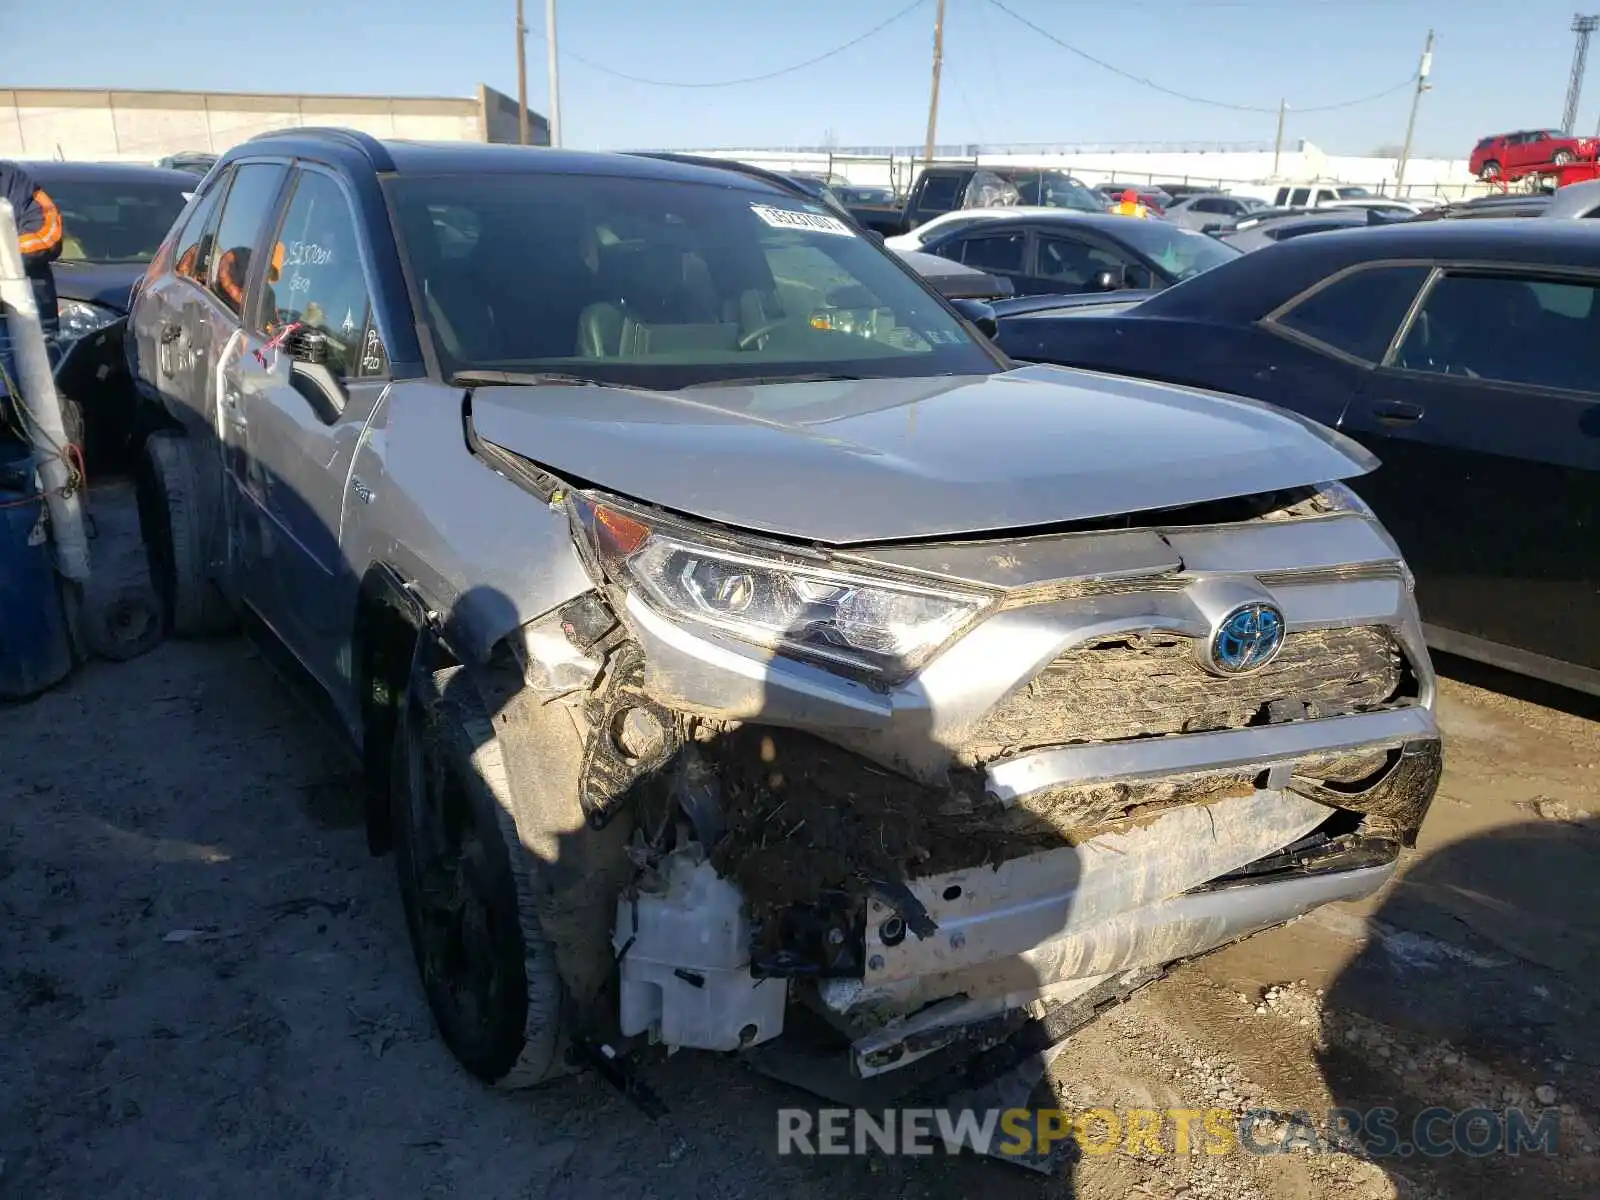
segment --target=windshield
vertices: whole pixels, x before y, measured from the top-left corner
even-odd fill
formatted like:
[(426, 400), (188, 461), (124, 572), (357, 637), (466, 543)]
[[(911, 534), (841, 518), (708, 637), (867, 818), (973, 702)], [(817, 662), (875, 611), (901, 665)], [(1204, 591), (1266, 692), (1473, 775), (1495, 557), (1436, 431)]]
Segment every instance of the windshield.
[(873, 377), (993, 373), (998, 363), (957, 318), (882, 249), (820, 205), (778, 193), (644, 178), (540, 174), (390, 178), (386, 183), (421, 308), (446, 376), (466, 370), (568, 373), (601, 382), (653, 388), (679, 388), (720, 379), (757, 376), (773, 379), (818, 373)]
[(1338, 188), (1336, 194), (1340, 199), (1362, 199), (1371, 198), (1371, 193), (1365, 187), (1351, 186)]
[(1206, 234), (1158, 221), (1130, 221), (1117, 229), (1117, 237), (1177, 280), (1186, 280), (1240, 256), (1240, 251)]
[(1103, 198), (1064, 173), (1047, 171), (1037, 174), (1017, 175), (1012, 178), (1024, 205), (1062, 208), (1090, 212), (1103, 212), (1106, 206)]
[(61, 213), (63, 234), (60, 262), (104, 264), (149, 263), (187, 201), (182, 184), (104, 180), (53, 181), (42, 185)]

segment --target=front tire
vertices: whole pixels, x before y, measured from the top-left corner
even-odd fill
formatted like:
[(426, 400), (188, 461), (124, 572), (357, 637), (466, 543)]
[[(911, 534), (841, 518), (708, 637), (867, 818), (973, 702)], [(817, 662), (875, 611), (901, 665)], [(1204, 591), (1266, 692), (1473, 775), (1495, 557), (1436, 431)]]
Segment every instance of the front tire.
[(1571, 151), (1563, 149), (1559, 151), (1553, 156), (1552, 161), (1556, 166), (1564, 166), (1573, 162), (1575, 157)]
[(1489, 180), (1498, 178), (1501, 172), (1501, 164), (1497, 161), (1491, 160), (1484, 163), (1480, 173), (1480, 178), (1484, 180)]
[(476, 1077), (507, 1090), (534, 1086), (566, 1073), (567, 996), (553, 951), (536, 914), (535, 859), (523, 845), (507, 807), (509, 791), (503, 754), (481, 702), (462, 668), (448, 668), (407, 689), (394, 733), (391, 799), (397, 870), (410, 939), (428, 1003), (442, 1038), (458, 1061)]

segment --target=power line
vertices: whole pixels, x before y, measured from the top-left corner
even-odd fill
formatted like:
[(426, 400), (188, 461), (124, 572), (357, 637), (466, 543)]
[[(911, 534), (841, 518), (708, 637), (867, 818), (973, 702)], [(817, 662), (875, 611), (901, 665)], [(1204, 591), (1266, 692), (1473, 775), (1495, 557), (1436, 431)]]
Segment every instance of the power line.
[[(1279, 105), (1265, 106), (1237, 104), (1198, 96), (1173, 89), (1119, 67), (1066, 42), (1010, 8), (999, 0), (989, 0), (990, 4), (1048, 41), (1078, 57), (1126, 80), (1187, 102), (1233, 111), (1276, 114), (1279, 110)], [(1296, 107), (1291, 110), (1298, 114), (1325, 112), (1366, 104), (1398, 93), (1411, 87), (1418, 77), (1414, 73), (1401, 82), (1380, 92), (1339, 103), (1312, 107)]]
[(563, 50), (564, 56), (575, 60), (594, 70), (613, 77), (635, 83), (661, 87), (692, 89), (727, 87), (766, 81), (799, 71), (836, 56), (869, 39), (922, 6), (927, 0), (913, 0), (908, 5), (861, 34), (822, 53), (797, 63), (762, 74), (725, 80), (687, 82), (656, 79), (639, 76), (613, 69), (569, 50)]

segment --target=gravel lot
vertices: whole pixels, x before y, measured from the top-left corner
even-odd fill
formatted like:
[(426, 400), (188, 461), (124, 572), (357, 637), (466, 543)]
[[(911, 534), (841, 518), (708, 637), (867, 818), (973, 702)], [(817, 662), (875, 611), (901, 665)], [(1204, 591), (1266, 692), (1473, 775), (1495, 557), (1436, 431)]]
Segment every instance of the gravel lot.
[[(1557, 1106), (1562, 1119), (1556, 1156), (1364, 1160), (1344, 1154), (1091, 1155), (1050, 1180), (975, 1157), (802, 1159), (775, 1155), (776, 1108), (816, 1102), (731, 1062), (685, 1053), (649, 1073), (670, 1114), (653, 1123), (591, 1076), (512, 1097), (489, 1092), (458, 1070), (434, 1035), (414, 972), (389, 862), (366, 855), (351, 764), (243, 642), (167, 645), (126, 665), (92, 664), (37, 702), (0, 711), (0, 1008), (7, 1034), (0, 1064), (0, 1195), (26, 1197), (615, 1196), (963, 1197), (985, 1191), (1052, 1197), (1582, 1197), (1600, 1194), (1600, 1053), (1594, 1035), (1600, 972), (1600, 705), (1451, 663), (1440, 709), (1448, 736), (1446, 781), (1403, 880), (1369, 903), (1331, 909), (1183, 967), (1077, 1035), (1054, 1064), (1053, 1086), (1063, 1105), (1298, 1109)], [(103, 552), (128, 548), (118, 492), (101, 493)]]

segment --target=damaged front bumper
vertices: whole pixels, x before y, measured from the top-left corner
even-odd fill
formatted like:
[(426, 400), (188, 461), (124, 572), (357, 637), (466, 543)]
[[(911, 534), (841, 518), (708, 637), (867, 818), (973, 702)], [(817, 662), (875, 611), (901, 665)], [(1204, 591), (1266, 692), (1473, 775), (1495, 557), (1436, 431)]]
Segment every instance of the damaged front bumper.
[[(1442, 770), (1431, 674), (1406, 571), (1389, 537), (1365, 513), (1347, 512), (854, 554), (851, 563), (988, 588), (1000, 596), (992, 611), (904, 681), (887, 686), (769, 651), (664, 613), (633, 590), (607, 597), (620, 622), (610, 641), (574, 639), (571, 613), (554, 621), (597, 667), (537, 650), (550, 631), (529, 630), (524, 668), (531, 683), (560, 671), (594, 685), (591, 819), (601, 824), (645, 774), (665, 780), (678, 831), (671, 844), (639, 847), (640, 879), (617, 903), (621, 1031), (677, 1046), (736, 1051), (779, 1035), (790, 1005), (802, 1001), (851, 1041), (853, 1069), (864, 1077), (905, 1066), (1005, 1012), (1082, 995), (1113, 978), (1186, 958), (1338, 900), (1361, 898), (1382, 886), (1419, 830)], [(1228, 675), (1207, 669), (1202, 652), (1226, 615), (1256, 603), (1280, 613), (1285, 634), (1280, 654), (1262, 670)]]

